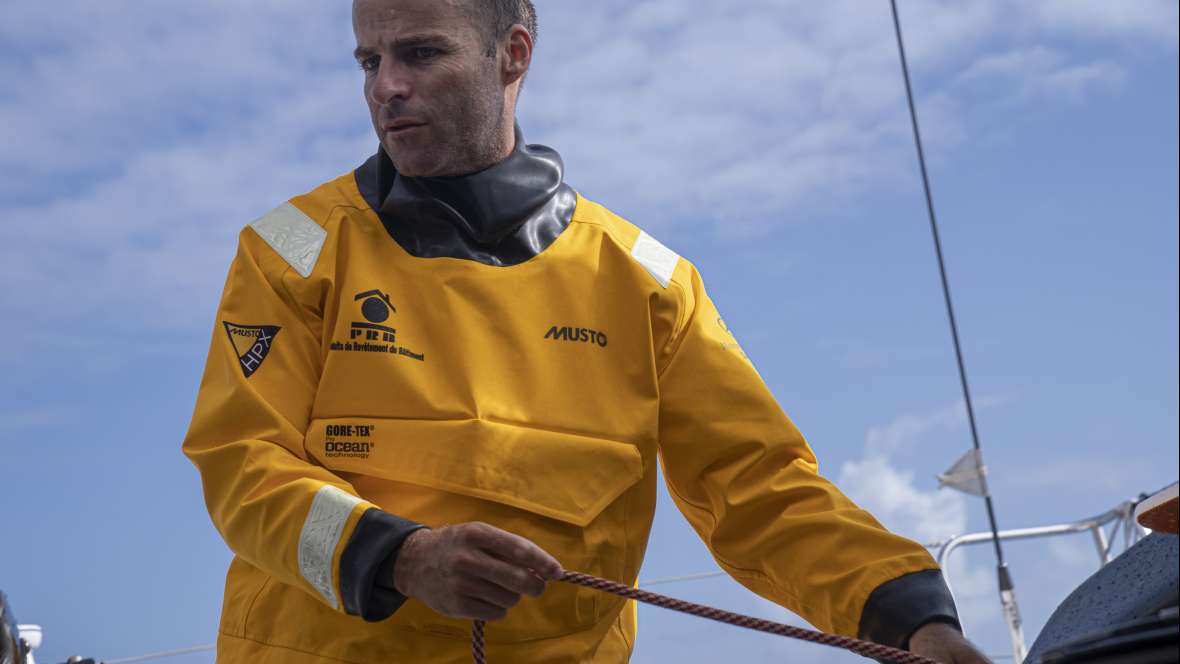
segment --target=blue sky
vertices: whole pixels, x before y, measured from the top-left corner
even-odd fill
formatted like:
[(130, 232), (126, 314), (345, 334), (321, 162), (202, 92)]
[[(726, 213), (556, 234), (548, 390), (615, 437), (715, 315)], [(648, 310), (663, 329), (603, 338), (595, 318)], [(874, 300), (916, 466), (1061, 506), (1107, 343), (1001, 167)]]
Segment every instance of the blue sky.
[[(216, 0), (202, 3), (65, 2), (7, 6), (0, 28), (0, 223), (0, 304), (8, 321), (0, 330), (0, 499), (5, 507), (0, 582), (22, 620), (45, 626), (45, 663), (80, 654), (111, 659), (214, 640), (227, 553), (203, 510), (197, 474), (178, 451), (191, 411), (219, 294), (240, 227), (277, 204), (357, 165), (376, 148), (363, 106), (346, 2)], [(980, 502), (937, 489), (933, 478), (969, 446), (921, 194), (888, 11), (884, 0), (750, 0), (740, 3), (610, 2), (541, 4), (541, 36), (519, 116), (528, 141), (550, 144), (564, 154), (570, 184), (632, 220), (699, 266), (714, 298), (781, 403), (808, 436), (826, 473), (892, 528), (923, 541), (987, 527)], [(946, 252), (1001, 527), (1030, 526), (1086, 517), (1177, 479), (1178, 7), (1168, 0), (966, 0), (900, 2)], [(851, 656), (643, 608), (635, 662), (862, 661)], [(1095, 568), (1091, 543), (1080, 537), (1007, 547), (1030, 642), (1058, 601)], [(995, 597), (991, 557), (981, 549), (962, 556), (951, 571), (969, 633), (991, 654), (1008, 652)], [(708, 571), (716, 565), (669, 501), (662, 495), (643, 579)], [(724, 578), (662, 586), (666, 593), (776, 619), (799, 621)], [(191, 655), (171, 662), (212, 662), (212, 655)]]

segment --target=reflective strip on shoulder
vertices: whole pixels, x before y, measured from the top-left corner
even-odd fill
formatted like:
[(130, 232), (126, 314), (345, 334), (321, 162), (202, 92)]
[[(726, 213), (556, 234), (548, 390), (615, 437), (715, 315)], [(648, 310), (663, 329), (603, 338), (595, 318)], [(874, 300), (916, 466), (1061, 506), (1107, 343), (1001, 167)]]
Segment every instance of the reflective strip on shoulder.
[(632, 249), (631, 255), (666, 289), (669, 285), (673, 274), (680, 258), (677, 254), (642, 230)]
[(332, 485), (325, 485), (318, 491), (313, 500), (301, 532), (298, 549), (298, 559), (300, 572), (304, 579), (319, 592), (333, 609), (339, 609), (339, 603), (334, 589), (332, 560), (347, 521), (353, 509), (361, 500)]
[(283, 204), (250, 224), (257, 234), (275, 251), (281, 256), (304, 278), (310, 277), (326, 238), (327, 232), (306, 214), (289, 202)]

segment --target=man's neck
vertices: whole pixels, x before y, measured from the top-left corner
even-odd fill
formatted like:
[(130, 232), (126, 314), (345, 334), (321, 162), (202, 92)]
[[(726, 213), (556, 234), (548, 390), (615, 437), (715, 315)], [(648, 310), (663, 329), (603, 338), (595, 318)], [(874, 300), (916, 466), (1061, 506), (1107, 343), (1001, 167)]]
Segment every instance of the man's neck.
[(514, 118), (509, 118), (506, 124), (502, 124), (498, 131), (497, 149), (491, 152), (493, 158), (481, 160), (468, 168), (463, 168), (464, 172), (437, 176), (438, 177), (465, 177), (479, 173), (500, 164), (509, 158), (515, 150), (517, 125)]
[(524, 261), (544, 250), (570, 222), (577, 195), (563, 181), (563, 164), (557, 152), (543, 146), (525, 144), (518, 127), (514, 127), (511, 150), (507, 157), (482, 170), (464, 176), (442, 177), (409, 177), (399, 174), (382, 150), (357, 171), (356, 177), (361, 193), (381, 218), (394, 240), (413, 256), (463, 258), (491, 265), (513, 265)]

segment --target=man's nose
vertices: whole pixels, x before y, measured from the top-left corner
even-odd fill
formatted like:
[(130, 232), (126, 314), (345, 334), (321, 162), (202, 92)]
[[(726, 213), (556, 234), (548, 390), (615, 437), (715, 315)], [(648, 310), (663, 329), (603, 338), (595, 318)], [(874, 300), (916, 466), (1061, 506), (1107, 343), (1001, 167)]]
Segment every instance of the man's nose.
[(379, 66), (369, 91), (370, 100), (379, 105), (385, 105), (396, 99), (408, 99), (412, 90), (409, 73), (406, 68), (394, 63), (389, 63), (382, 61)]

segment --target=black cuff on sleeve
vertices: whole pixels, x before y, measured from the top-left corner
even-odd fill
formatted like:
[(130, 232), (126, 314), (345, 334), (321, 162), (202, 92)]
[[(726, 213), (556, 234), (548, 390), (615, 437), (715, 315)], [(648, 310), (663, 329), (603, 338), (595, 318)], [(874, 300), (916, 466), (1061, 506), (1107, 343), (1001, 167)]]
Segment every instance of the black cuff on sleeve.
[(378, 584), (380, 570), (384, 569), (389, 572), (404, 541), (411, 533), (426, 526), (396, 516), (375, 508), (364, 512), (341, 556), (340, 569), (340, 589), (345, 610), (348, 614), (361, 616), (365, 621), (376, 622), (388, 618), (403, 604), (406, 598), (392, 588), (392, 584)]
[(953, 598), (939, 570), (923, 570), (898, 577), (880, 585), (871, 593), (863, 609), (859, 627), (860, 638), (900, 649), (908, 649), (909, 638), (920, 627), (931, 622), (945, 622), (961, 630)]

